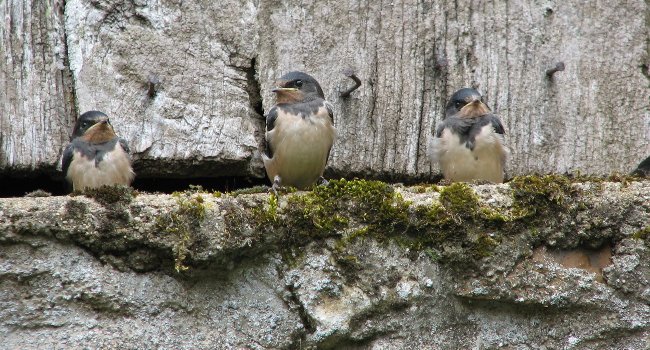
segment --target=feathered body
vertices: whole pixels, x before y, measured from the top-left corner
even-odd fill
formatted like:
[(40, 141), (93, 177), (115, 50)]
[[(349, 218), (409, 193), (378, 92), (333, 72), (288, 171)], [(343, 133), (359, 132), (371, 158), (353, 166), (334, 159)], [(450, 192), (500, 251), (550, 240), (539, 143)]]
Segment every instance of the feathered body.
[(324, 98), (322, 90), (315, 79), (303, 72), (292, 72), (284, 75), (277, 83), (278, 88), (273, 90), (277, 95), (277, 104), (271, 108), (266, 118), (266, 154), (262, 155), (268, 177), (273, 183), (274, 189), (278, 186), (293, 186), (300, 189), (308, 188), (322, 178), (329, 154), (334, 142), (336, 133), (333, 123), (333, 114), (331, 106)]
[(462, 89), (453, 94), (447, 105), (446, 112), (446, 117), (437, 128), (430, 149), (432, 161), (438, 163), (445, 179), (452, 182), (481, 180), (496, 183), (502, 183), (504, 179), (504, 169), (508, 151), (504, 144), (504, 129), (499, 117), (491, 113), (488, 107), (483, 103), (481, 95), (475, 89)]
[(82, 114), (75, 124), (72, 141), (65, 149), (62, 161), (62, 167), (67, 181), (72, 184), (73, 190), (81, 190), (85, 188), (95, 188), (100, 186), (117, 184), (130, 185), (135, 175), (131, 166), (131, 161), (129, 153), (129, 148), (125, 140), (118, 137), (115, 133), (106, 115), (95, 110)]

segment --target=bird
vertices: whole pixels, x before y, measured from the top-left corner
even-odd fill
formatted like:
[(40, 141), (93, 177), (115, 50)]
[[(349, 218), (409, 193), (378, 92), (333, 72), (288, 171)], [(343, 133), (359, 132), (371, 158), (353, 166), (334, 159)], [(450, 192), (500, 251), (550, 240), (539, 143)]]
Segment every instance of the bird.
[(276, 96), (276, 103), (269, 111), (266, 116), (266, 131), (265, 135), (266, 149), (262, 157), (267, 175), (272, 184), (272, 190), (277, 194), (278, 187), (292, 186), (302, 190), (311, 187), (317, 182), (321, 184), (326, 184), (323, 174), (329, 155), (336, 137), (333, 115), (333, 106), (325, 100), (323, 91), (317, 80), (308, 74), (298, 71), (293, 71), (283, 75), (275, 83), (276, 87), (272, 91)]
[(130, 185), (134, 178), (135, 174), (132, 168), (130, 156), (130, 150), (126, 141), (116, 135), (107, 115), (99, 111), (93, 111), (84, 112), (76, 121), (70, 143), (65, 148), (62, 159), (62, 170), (67, 181), (72, 185), (73, 191), (79, 191), (88, 188), (96, 188), (105, 185)]
[(453, 94), (446, 105), (445, 118), (437, 128), (430, 144), (430, 156), (433, 163), (439, 163), (444, 179), (450, 182), (467, 182), (474, 181), (481, 182), (502, 183), (504, 179), (504, 169), (506, 160), (509, 153), (504, 144), (505, 130), (498, 116), (492, 113), (477, 90), (470, 88), (461, 88)]

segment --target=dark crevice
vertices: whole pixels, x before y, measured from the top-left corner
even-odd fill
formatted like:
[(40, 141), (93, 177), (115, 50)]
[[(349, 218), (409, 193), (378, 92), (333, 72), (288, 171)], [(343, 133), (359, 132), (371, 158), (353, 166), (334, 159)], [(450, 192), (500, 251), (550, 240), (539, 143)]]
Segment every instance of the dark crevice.
[[(233, 175), (193, 177), (180, 175), (137, 175), (131, 186), (137, 191), (152, 193), (170, 193), (187, 190), (192, 186), (200, 186), (207, 191), (229, 192), (259, 186), (270, 186), (271, 184), (266, 177), (243, 176)], [(9, 171), (0, 174), (0, 198), (19, 197), (37, 190), (45, 191), (54, 195), (65, 195), (69, 193), (70, 189), (61, 172), (56, 170), (53, 166), (37, 170), (29, 169)], [(378, 180), (390, 183), (400, 183), (406, 185), (413, 185), (425, 183), (437, 183), (443, 178), (439, 173), (425, 174), (418, 176), (408, 176), (390, 171), (373, 171), (369, 169), (362, 171), (353, 172), (326, 168), (325, 175), (326, 179), (338, 179), (343, 178), (350, 179), (359, 178), (369, 180)], [(139, 170), (135, 163), (136, 174), (142, 174)], [(179, 167), (170, 164), (169, 167)]]
[[(313, 334), (316, 330), (315, 322), (307, 313), (304, 306), (297, 295), (295, 286), (288, 284), (285, 288), (289, 295), (281, 298), (284, 302), (289, 310), (293, 312), (297, 312), (304, 329), (304, 331), (300, 331), (295, 334), (292, 343), (289, 347), (291, 349), (302, 349), (307, 343), (307, 334)], [(276, 269), (280, 280), (284, 280), (284, 272), (281, 266), (277, 266)]]
[[(228, 177), (217, 177), (211, 178), (207, 177), (187, 178), (136, 178), (131, 186), (135, 189), (142, 192), (155, 193), (170, 193), (187, 190), (192, 186), (200, 186), (207, 191), (212, 191), (229, 192), (257, 186), (268, 186), (271, 184), (266, 179), (240, 176), (232, 176)], [(0, 182), (2, 185), (0, 188), (0, 198), (21, 197), (28, 193), (40, 190), (47, 192), (53, 195), (66, 195), (70, 192), (70, 188), (66, 181), (60, 175), (56, 176), (52, 176), (43, 173), (39, 174), (32, 174), (26, 173), (24, 176), (16, 175), (11, 176), (7, 175), (0, 176)]]
[(648, 81), (650, 87), (650, 69), (648, 65), (646, 64), (641, 64), (640, 66), (641, 72)]
[(314, 321), (307, 313), (304, 306), (299, 299), (296, 293), (294, 285), (290, 285), (286, 287), (290, 294), (289, 300), (297, 309), (299, 316), (304, 327), (306, 331), (310, 334), (314, 333), (316, 330), (316, 326), (314, 325)]
[(291, 311), (296, 311), (305, 330), (305, 332), (299, 332), (299, 338), (294, 341), (292, 348), (300, 349), (303, 345), (307, 343), (307, 334), (311, 334), (315, 332), (316, 328), (314, 322), (311, 318), (307, 313), (304, 306), (300, 301), (295, 291), (295, 287), (292, 285), (288, 285), (286, 288), (289, 293), (288, 300), (286, 302)]
[(70, 59), (69, 61), (70, 54), (68, 44), (66, 27), (65, 26), (65, 13), (67, 1), (63, 1), (62, 8), (59, 9), (59, 15), (64, 29), (63, 32), (63, 40), (64, 52), (63, 63), (64, 69), (61, 70), (61, 78), (63, 83), (64, 97), (64, 104), (70, 121), (76, 121), (77, 116), (79, 115), (78, 110), (78, 103), (76, 93), (76, 83), (70, 67)]
[(261, 93), (261, 86), (259, 81), (257, 72), (256, 67), (256, 59), (254, 56), (251, 60), (250, 66), (244, 70), (246, 74), (247, 84), (247, 88), (246, 88), (249, 98), (249, 103), (251, 110), (255, 111), (260, 117), (264, 116), (264, 112), (263, 107)]

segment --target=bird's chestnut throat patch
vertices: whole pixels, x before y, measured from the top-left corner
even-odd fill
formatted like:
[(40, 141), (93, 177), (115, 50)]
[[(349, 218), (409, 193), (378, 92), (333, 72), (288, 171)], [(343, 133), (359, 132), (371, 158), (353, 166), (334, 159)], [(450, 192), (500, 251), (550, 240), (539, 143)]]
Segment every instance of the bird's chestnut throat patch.
[(303, 92), (299, 90), (276, 90), (276, 96), (277, 104), (289, 103), (297, 103), (303, 101), (305, 97)]
[(99, 122), (88, 129), (82, 138), (89, 143), (94, 144), (104, 143), (114, 139), (116, 135), (111, 125), (107, 123), (103, 122)]

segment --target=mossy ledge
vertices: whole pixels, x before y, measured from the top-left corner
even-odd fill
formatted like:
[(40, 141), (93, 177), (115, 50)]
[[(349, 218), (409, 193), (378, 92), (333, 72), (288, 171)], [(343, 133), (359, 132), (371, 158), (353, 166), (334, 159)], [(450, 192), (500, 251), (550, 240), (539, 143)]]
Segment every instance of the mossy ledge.
[(590, 180), (584, 183), (561, 175), (518, 177), (504, 185), (472, 185), (458, 183), (447, 186), (424, 185), (411, 187), (395, 186), (377, 181), (355, 180), (333, 180), (326, 186), (317, 186), (312, 191), (287, 193), (279, 196), (267, 193), (209, 193), (197, 188), (171, 195), (136, 194), (125, 189), (105, 189), (81, 196), (26, 198), (0, 201), (0, 208), (5, 214), (2, 220), (2, 241), (20, 240), (20, 235), (45, 235), (79, 244), (106, 261), (139, 271), (158, 269), (182, 272), (216, 264), (229, 264), (266, 253), (279, 254), (289, 265), (301, 258), (302, 248), (309, 244), (320, 244), (333, 251), (340, 264), (355, 268), (355, 246), (368, 238), (385, 245), (396, 244), (416, 256), (421, 254), (441, 263), (462, 268), (475, 265), (498, 250), (508, 249), (516, 241), (525, 243), (529, 250), (540, 244), (564, 249), (582, 246), (593, 248), (628, 238), (646, 239), (647, 225), (650, 220), (650, 182), (634, 179), (616, 182)]

